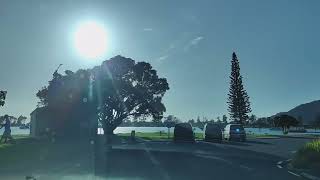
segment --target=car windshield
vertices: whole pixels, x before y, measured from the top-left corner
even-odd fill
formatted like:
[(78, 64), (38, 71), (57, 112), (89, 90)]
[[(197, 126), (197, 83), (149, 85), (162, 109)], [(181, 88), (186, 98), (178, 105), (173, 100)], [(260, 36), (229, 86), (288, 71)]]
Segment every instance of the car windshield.
[(242, 130), (240, 131), (244, 130), (243, 126), (239, 125), (231, 125), (230, 128), (232, 130)]
[(215, 125), (210, 125), (206, 128), (209, 130), (216, 131), (220, 131), (221, 130), (219, 126)]
[(190, 124), (185, 123), (182, 123), (177, 125), (178, 126), (185, 129), (192, 129)]
[(150, 180), (273, 180), (320, 179), (320, 85), (319, 81), (320, 57), (320, 0), (80, 0), (0, 0), (0, 180), (81, 180)]

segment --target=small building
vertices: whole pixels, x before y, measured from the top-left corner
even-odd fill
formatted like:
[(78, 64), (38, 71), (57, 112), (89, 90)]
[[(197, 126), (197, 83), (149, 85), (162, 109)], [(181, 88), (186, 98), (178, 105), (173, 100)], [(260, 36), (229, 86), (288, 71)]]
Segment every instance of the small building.
[(90, 137), (94, 133), (96, 133), (97, 125), (97, 121), (89, 117), (89, 112), (85, 109), (80, 109), (73, 112), (54, 113), (55, 112), (50, 111), (48, 107), (39, 107), (30, 113), (31, 118), (30, 125), (30, 137), (39, 137), (47, 134), (48, 130), (50, 131), (54, 131), (57, 136), (65, 136), (72, 137), (72, 136), (80, 138), (83, 137)]
[(50, 117), (48, 109), (45, 107), (39, 107), (30, 113), (30, 136), (33, 137), (39, 137), (43, 135), (46, 131), (46, 129), (50, 127)]

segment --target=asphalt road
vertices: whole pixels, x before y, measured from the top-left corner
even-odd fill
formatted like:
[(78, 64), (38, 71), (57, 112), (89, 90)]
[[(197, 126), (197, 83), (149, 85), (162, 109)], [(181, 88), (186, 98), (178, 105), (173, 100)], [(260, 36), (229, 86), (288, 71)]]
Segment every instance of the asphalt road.
[(150, 141), (137, 144), (126, 144), (114, 146), (112, 150), (107, 153), (106, 169), (101, 177), (105, 177), (119, 179), (157, 179), (174, 180), (199, 179), (222, 180), (230, 179), (235, 180), (266, 179), (293, 180), (302, 178), (293, 173), (289, 172), (285, 167), (278, 166), (278, 161), (284, 161), (293, 156), (293, 153), (301, 146), (311, 139), (291, 138), (281, 138), (279, 139), (249, 139), (246, 143), (236, 142), (226, 142), (221, 144), (201, 142), (189, 143), (155, 142)]
[(25, 179), (25, 175), (32, 175), (39, 180), (53, 180), (60, 179), (64, 180), (77, 179), (95, 180), (106, 179), (129, 179), (189, 180), (221, 180), (263, 180), (272, 179), (287, 180), (303, 179), (291, 173), (283, 166), (279, 166), (278, 162), (287, 160), (293, 156), (295, 151), (306, 142), (312, 139), (292, 138), (280, 138), (278, 139), (248, 139), (248, 141), (243, 143), (239, 142), (209, 143), (201, 141), (194, 143), (174, 143), (166, 141), (159, 142), (151, 141), (146, 141), (139, 143), (120, 142), (106, 153), (104, 144), (97, 143), (93, 145), (85, 144), (82, 146), (75, 146), (76, 143), (67, 146), (69, 150), (63, 150), (69, 154), (63, 155), (58, 155), (49, 156), (49, 151), (44, 149), (41, 154), (48, 154), (47, 158), (35, 159), (28, 164), (16, 164), (14, 168), (7, 166), (0, 167), (0, 179), (12, 180)]

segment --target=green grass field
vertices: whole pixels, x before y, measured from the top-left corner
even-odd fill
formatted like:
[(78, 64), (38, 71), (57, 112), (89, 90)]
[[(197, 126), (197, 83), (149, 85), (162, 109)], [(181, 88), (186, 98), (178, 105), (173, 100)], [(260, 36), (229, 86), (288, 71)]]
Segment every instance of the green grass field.
[[(161, 132), (163, 133), (158, 132), (146, 133), (136, 132), (136, 137), (139, 137), (146, 140), (172, 140), (173, 138), (173, 132), (171, 132), (169, 138), (167, 132)], [(120, 135), (118, 136), (122, 137), (126, 138), (131, 136), (131, 133), (120, 133), (116, 135)], [(203, 137), (202, 133), (195, 133), (195, 136), (197, 140), (203, 139)]]
[(300, 149), (298, 151), (293, 159), (292, 164), (294, 167), (299, 168), (305, 168), (320, 169), (320, 140), (315, 140), (315, 141), (307, 143)]
[[(14, 135), (13, 137), (16, 141), (20, 142), (26, 140), (26, 139), (30, 139), (28, 135)], [(9, 143), (7, 144), (0, 143), (0, 153), (2, 149), (8, 148), (14, 145), (14, 144)]]

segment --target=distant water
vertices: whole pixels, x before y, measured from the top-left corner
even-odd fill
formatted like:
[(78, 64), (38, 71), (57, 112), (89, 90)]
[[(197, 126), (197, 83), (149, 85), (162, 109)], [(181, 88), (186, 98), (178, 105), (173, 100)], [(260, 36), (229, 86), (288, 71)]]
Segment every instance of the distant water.
[[(133, 129), (137, 132), (157, 132), (162, 131), (167, 132), (169, 128), (165, 127), (119, 127), (114, 130), (115, 135), (116, 134), (121, 133), (130, 133)], [(267, 135), (282, 135), (282, 131), (280, 130), (271, 130), (268, 128), (245, 128), (247, 134)], [(30, 131), (29, 129), (20, 129), (17, 127), (12, 127), (12, 135), (27, 135), (31, 132)], [(320, 135), (320, 131), (319, 129), (315, 131), (314, 129), (307, 129), (307, 133), (288, 133), (292, 135), (299, 134), (316, 134)], [(200, 128), (194, 127), (194, 132), (198, 133), (202, 133), (203, 132)], [(98, 134), (103, 134), (103, 130), (104, 129), (100, 128), (98, 130)], [(1, 129), (0, 130), (0, 134), (1, 136), (5, 128), (3, 128)], [(174, 132), (174, 128), (170, 128), (170, 132)]]
[[(168, 130), (168, 128), (166, 127), (119, 127), (115, 129), (114, 133), (129, 133), (133, 130), (135, 130), (137, 132), (156, 132), (163, 131), (167, 132)], [(196, 127), (194, 127), (194, 132), (198, 133), (202, 133), (203, 132), (200, 128)], [(174, 131), (174, 127), (169, 129), (171, 130), (169, 131), (173, 132)]]
[[(132, 130), (135, 130), (135, 132), (147, 132), (149, 133), (154, 132), (158, 132), (162, 131), (167, 132), (168, 130), (168, 128), (166, 127), (119, 127), (114, 130), (115, 135), (116, 134), (121, 133), (131, 133)], [(196, 127), (194, 127), (194, 132), (198, 133), (202, 133), (203, 132), (200, 128)], [(103, 129), (101, 128), (98, 129), (98, 134), (103, 134)], [(170, 128), (170, 132), (172, 132), (174, 131), (174, 127), (172, 128)]]
[(245, 128), (246, 133), (249, 134), (264, 135), (281, 135), (283, 134), (281, 130), (272, 130), (268, 128)]
[[(11, 134), (14, 135), (29, 135), (30, 133), (30, 129), (21, 129), (18, 127), (11, 127)], [(4, 128), (0, 129), (0, 135), (2, 135), (4, 131)]]
[[(264, 135), (283, 135), (283, 134), (281, 129), (277, 130), (272, 130), (268, 128), (245, 128), (247, 134), (251, 134)], [(297, 133), (289, 132), (290, 135), (308, 134), (312, 135), (315, 134), (320, 135), (320, 131), (318, 128), (316, 131), (313, 129), (305, 129), (308, 131), (305, 133)]]
[[(129, 133), (133, 130), (135, 130), (137, 132), (151, 132), (168, 131), (168, 128), (164, 127), (119, 127), (115, 129), (114, 133)], [(268, 128), (245, 128), (247, 134), (266, 135), (282, 135), (282, 131), (280, 130), (272, 130)], [(315, 131), (314, 129), (307, 129), (307, 131), (308, 132), (302, 134), (318, 134), (320, 135), (320, 130)], [(203, 132), (200, 128), (196, 127), (194, 127), (194, 132), (198, 133), (202, 133)], [(297, 134), (301, 134), (303, 133), (288, 133), (293, 135)], [(170, 131), (173, 132), (174, 130), (174, 128), (170, 128)], [(103, 133), (103, 131), (101, 128), (100, 133)]]

